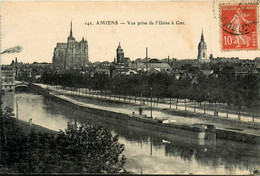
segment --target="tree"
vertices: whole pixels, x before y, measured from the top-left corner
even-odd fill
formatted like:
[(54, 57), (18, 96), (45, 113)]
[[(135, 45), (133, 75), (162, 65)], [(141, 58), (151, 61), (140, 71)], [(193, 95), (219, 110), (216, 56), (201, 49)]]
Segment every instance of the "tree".
[(238, 80), (240, 79), (239, 77), (236, 83), (236, 87), (235, 85), (234, 89), (233, 104), (237, 107), (238, 111), (238, 119), (241, 120), (240, 111), (241, 113), (243, 102), (243, 97), (245, 93), (245, 89), (243, 89), (243, 85), (241, 81), (242, 80)]
[(202, 74), (204, 73), (199, 73), (197, 80), (198, 84), (197, 83), (197, 88), (198, 90), (196, 98), (199, 103), (201, 104), (201, 102), (205, 101), (207, 97), (208, 89), (207, 90), (208, 81), (207, 77), (204, 75)]
[(99, 126), (93, 125), (87, 123), (79, 127), (75, 124), (68, 123), (68, 129), (64, 131), (60, 131), (58, 134), (48, 133), (43, 133), (32, 131), (25, 133), (23, 129), (19, 127), (18, 122), (13, 116), (10, 109), (7, 109), (2, 116), (1, 126), (4, 124), (4, 132), (1, 128), (1, 134), (6, 134), (5, 137), (1, 137), (1, 147), (0, 170), (9, 173), (120, 173), (125, 171), (123, 167), (126, 158), (121, 154), (124, 150), (124, 145), (118, 142), (119, 136), (114, 136), (108, 131)]
[(124, 149), (124, 145), (118, 143), (119, 135), (113, 136), (111, 133), (99, 126), (92, 125), (87, 123), (79, 127), (78, 128), (76, 123), (74, 124), (69, 124), (66, 132), (62, 131), (58, 134), (57, 139), (58, 146), (64, 148), (60, 151), (62, 152), (61, 156), (63, 156), (60, 161), (70, 161), (71, 159), (75, 161), (77, 166), (75, 166), (76, 172), (99, 173), (116, 173), (124, 171), (123, 166), (125, 162), (124, 156), (120, 157)]
[[(240, 87), (242, 94), (242, 105), (246, 106), (253, 114), (253, 119), (254, 117), (254, 108), (251, 107), (259, 107), (259, 90), (258, 83), (259, 79), (256, 75), (252, 74), (249, 73), (249, 74), (243, 76), (241, 75), (238, 80), (239, 82)], [(252, 108), (251, 110), (249, 109)]]
[(191, 84), (191, 78), (188, 76), (186, 76), (182, 78), (179, 80), (180, 91), (179, 89), (180, 93), (180, 98), (184, 99), (185, 110), (186, 112), (186, 107), (187, 107), (186, 103), (186, 99), (189, 98), (189, 92)]
[(227, 118), (228, 116), (229, 110), (232, 103), (233, 103), (235, 86), (236, 82), (234, 72), (234, 68), (229, 66), (227, 66), (223, 68), (222, 71), (219, 72), (219, 77), (218, 77), (221, 89), (222, 94), (224, 101), (228, 106), (227, 107)]
[(178, 80), (177, 79), (173, 79), (172, 83), (170, 84), (168, 88), (171, 95), (171, 97), (176, 98), (176, 109), (178, 109), (178, 101), (180, 97), (181, 99), (181, 91), (182, 87), (180, 85)]

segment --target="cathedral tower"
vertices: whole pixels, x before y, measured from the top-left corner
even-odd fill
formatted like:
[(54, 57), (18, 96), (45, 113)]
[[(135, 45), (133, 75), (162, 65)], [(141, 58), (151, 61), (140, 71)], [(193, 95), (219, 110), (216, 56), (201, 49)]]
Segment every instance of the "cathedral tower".
[(69, 35), (67, 39), (67, 43), (57, 43), (57, 45), (55, 49), (54, 50), (53, 61), (54, 65), (58, 65), (63, 67), (66, 68), (72, 67), (77, 68), (84, 66), (89, 62), (88, 53), (88, 43), (84, 36), (80, 42), (77, 42), (73, 36), (72, 27), (72, 21), (70, 24), (70, 31)]
[(70, 48), (72, 48), (74, 44), (75, 40), (74, 36), (73, 38), (72, 29), (72, 22), (71, 20), (70, 29), (70, 34), (67, 40), (68, 46)]
[(68, 38), (67, 39), (67, 51), (65, 65), (68, 66), (75, 65), (75, 60), (73, 59), (75, 54), (74, 47), (75, 39), (72, 34), (72, 22), (71, 20), (70, 29), (70, 34)]
[(204, 40), (203, 29), (202, 31), (201, 38), (200, 42), (198, 46), (198, 55), (197, 59), (201, 61), (208, 61), (207, 54), (207, 46)]

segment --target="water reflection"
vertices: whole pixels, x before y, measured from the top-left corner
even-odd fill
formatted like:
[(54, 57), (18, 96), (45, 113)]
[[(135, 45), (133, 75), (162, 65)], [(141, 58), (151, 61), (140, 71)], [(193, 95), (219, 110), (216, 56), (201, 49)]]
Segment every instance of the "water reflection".
[(15, 94), (12, 92), (3, 92), (2, 97), (2, 104), (3, 102), (2, 107), (2, 109), (5, 109), (7, 107), (14, 109), (14, 98)]
[[(18, 108), (18, 118), (21, 120), (25, 121), (29, 121), (30, 118), (32, 118), (32, 122), (37, 124), (48, 128), (53, 130), (57, 130), (66, 128), (68, 119), (62, 114), (57, 111), (53, 109), (52, 111), (45, 109), (50, 106), (48, 105), (50, 104), (45, 104), (44, 100), (45, 101), (43, 96), (33, 94), (25, 93), (21, 93), (15, 94), (12, 92), (6, 92), (3, 96), (3, 109), (8, 106), (8, 107), (12, 107), (14, 110), (15, 115), (17, 111), (17, 106)], [(16, 105), (16, 97), (20, 97), (18, 101), (18, 105)]]
[(230, 141), (221, 140), (213, 141), (195, 140), (177, 136), (164, 134), (150, 130), (146, 130), (134, 127), (125, 126), (121, 124), (114, 124), (108, 120), (103, 122), (104, 118), (75, 109), (70, 106), (39, 95), (26, 93), (22, 93), (15, 95), (5, 95), (4, 103), (11, 105), (15, 109), (13, 97), (20, 96), (19, 105), (19, 118), (26, 121), (30, 118), (33, 118), (33, 122), (51, 129), (57, 130), (66, 128), (67, 122), (71, 120), (75, 120), (79, 123), (89, 122), (102, 125), (103, 127), (120, 136), (120, 142), (126, 145), (124, 153), (127, 159), (125, 166), (127, 170), (136, 173), (141, 173), (146, 174), (150, 173), (163, 174), (187, 174), (191, 173), (196, 174), (249, 174), (253, 170), (260, 167), (260, 150), (259, 146)]

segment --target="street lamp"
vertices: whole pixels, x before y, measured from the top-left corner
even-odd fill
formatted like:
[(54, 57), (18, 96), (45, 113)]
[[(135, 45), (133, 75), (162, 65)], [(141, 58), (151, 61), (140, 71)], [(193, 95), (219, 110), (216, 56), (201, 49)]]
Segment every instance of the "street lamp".
[(150, 87), (151, 93), (151, 118), (153, 118), (152, 113), (152, 87)]
[(21, 96), (17, 97), (16, 98), (16, 119), (18, 119), (18, 102), (21, 97)]

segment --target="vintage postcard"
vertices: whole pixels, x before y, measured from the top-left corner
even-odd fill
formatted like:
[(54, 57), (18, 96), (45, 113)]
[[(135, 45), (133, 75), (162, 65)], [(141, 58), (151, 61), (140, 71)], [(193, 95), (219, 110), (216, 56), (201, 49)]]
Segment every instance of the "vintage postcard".
[(260, 27), (259, 22), (260, 2), (256, 0), (235, 1), (231, 0), (208, 0), (198, 1), (190, 0), (168, 1), (5, 1), (0, 2), (0, 110), (0, 174), (6, 175), (21, 174), (125, 174), (230, 175), (260, 175)]

